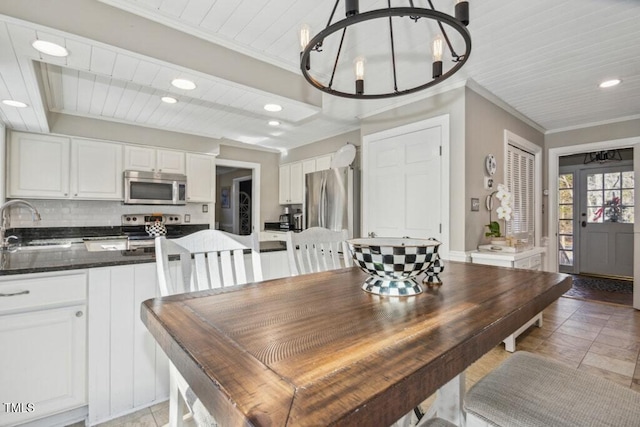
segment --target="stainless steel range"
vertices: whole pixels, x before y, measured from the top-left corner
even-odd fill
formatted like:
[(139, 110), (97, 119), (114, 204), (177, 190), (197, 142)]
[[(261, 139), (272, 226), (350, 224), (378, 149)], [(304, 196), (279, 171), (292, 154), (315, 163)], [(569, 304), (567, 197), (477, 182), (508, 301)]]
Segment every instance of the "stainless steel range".
[(148, 246), (153, 246), (155, 237), (162, 235), (166, 235), (169, 239), (183, 236), (180, 226), (182, 223), (182, 216), (179, 214), (168, 214), (154, 213), (152, 214), (128, 214), (122, 215), (122, 231), (127, 237), (131, 246), (143, 247)]

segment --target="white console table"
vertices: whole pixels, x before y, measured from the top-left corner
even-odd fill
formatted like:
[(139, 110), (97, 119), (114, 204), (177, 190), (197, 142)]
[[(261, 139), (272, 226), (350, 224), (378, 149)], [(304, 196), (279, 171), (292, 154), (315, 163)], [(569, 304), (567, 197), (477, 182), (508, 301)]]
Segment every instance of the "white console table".
[[(530, 250), (512, 253), (497, 251), (475, 251), (470, 254), (472, 263), (506, 267), (520, 268), (534, 270), (542, 270), (543, 261), (542, 257), (546, 252), (546, 248), (540, 247), (535, 247)], [(541, 328), (543, 323), (542, 315), (542, 311), (530, 320), (513, 333), (503, 340), (506, 350), (510, 352), (514, 352), (516, 348), (515, 341), (518, 336), (534, 324)]]

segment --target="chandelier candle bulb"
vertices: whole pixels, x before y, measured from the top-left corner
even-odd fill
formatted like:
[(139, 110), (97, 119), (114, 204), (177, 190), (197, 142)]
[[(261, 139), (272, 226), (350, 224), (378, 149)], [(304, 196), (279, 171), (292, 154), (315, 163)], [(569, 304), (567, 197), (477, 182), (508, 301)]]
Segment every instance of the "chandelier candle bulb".
[(443, 67), (442, 61), (443, 49), (444, 49), (442, 35), (438, 35), (434, 40), (432, 44), (433, 61), (432, 70), (432, 78), (437, 78), (441, 76)]
[(359, 57), (354, 60), (354, 68), (356, 80), (356, 94), (364, 94), (364, 74), (365, 60), (363, 57)]

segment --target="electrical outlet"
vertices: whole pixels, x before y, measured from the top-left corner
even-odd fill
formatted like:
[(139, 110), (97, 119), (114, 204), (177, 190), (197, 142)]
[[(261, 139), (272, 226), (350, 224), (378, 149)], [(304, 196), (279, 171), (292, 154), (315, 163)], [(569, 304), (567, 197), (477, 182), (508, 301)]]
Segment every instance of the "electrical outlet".
[(191, 215), (189, 214), (185, 214), (184, 217), (184, 222), (186, 223), (190, 223), (191, 217)]
[(202, 211), (203, 213), (207, 213), (208, 211), (208, 205), (204, 204), (202, 206)]
[(484, 189), (487, 190), (493, 190), (494, 180), (492, 177), (484, 177)]

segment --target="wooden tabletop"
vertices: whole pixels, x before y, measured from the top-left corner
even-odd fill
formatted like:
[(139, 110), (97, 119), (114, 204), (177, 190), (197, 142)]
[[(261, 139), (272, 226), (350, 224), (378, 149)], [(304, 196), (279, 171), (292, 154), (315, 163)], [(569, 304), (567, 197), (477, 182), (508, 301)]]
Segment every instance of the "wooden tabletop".
[(382, 297), (364, 292), (360, 287), (367, 275), (355, 267), (327, 272), (286, 278), (221, 290), (192, 293), (144, 301), (141, 312), (142, 320), (198, 396), (221, 425), (289, 426), (348, 425), (390, 425), (454, 377), (572, 287), (568, 275), (452, 262), (447, 262), (441, 277), (444, 286), (412, 297)]

